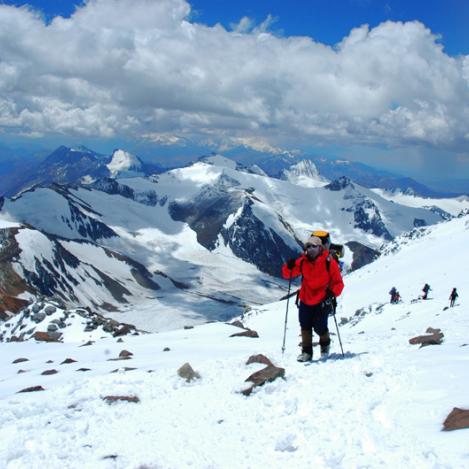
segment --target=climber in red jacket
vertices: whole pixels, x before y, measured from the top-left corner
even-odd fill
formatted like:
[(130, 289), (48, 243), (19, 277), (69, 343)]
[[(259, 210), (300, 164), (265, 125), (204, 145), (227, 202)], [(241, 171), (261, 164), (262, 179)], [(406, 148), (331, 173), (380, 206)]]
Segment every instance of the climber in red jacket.
[(288, 260), (282, 267), (282, 274), (285, 279), (295, 278), (302, 275), (301, 287), (299, 293), (299, 317), (302, 339), (302, 352), (298, 357), (298, 362), (312, 361), (312, 329), (319, 335), (321, 350), (321, 355), (328, 355), (331, 341), (328, 328), (328, 317), (334, 307), (335, 298), (340, 295), (344, 287), (343, 281), (337, 261), (330, 255), (328, 250), (323, 247), (321, 239), (315, 236), (311, 236), (304, 245), (304, 252), (299, 258)]

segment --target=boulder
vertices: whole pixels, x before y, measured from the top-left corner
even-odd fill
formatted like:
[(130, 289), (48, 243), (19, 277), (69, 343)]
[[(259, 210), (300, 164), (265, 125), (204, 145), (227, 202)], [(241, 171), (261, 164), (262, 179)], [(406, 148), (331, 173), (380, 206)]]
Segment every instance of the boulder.
[(186, 380), (186, 382), (189, 382), (195, 379), (200, 379), (200, 374), (193, 370), (193, 369), (189, 363), (186, 363), (180, 367), (177, 371), (178, 375)]
[(248, 329), (248, 330), (230, 335), (230, 337), (243, 337), (258, 338), (259, 336), (257, 332), (253, 330)]
[(238, 320), (236, 320), (228, 324), (242, 329), (246, 329), (242, 322)]
[(35, 386), (31, 387), (25, 388), (19, 391), (18, 392), (18, 393), (35, 392), (40, 391), (44, 391), (45, 389), (41, 386)]
[(81, 345), (80, 346), (80, 347), (89, 346), (93, 345), (94, 343), (94, 341), (90, 341), (92, 340), (88, 341), (85, 343)]
[(54, 306), (50, 305), (48, 305), (44, 310), (44, 311), (46, 314), (47, 315), (51, 315), (57, 311), (57, 310)]
[(108, 320), (103, 326), (103, 330), (106, 332), (114, 332), (119, 326), (119, 322), (111, 319), (112, 320)]
[(35, 303), (32, 307), (32, 312), (35, 313), (39, 313), (43, 307), (43, 305), (39, 303)]
[(58, 372), (57, 370), (53, 369), (48, 369), (50, 370), (46, 370), (40, 374), (43, 375), (47, 375), (45, 376), (50, 375), (57, 374)]
[(124, 359), (128, 359), (133, 356), (133, 353), (129, 351), (125, 350), (122, 350), (119, 354), (119, 358)]
[(414, 337), (410, 339), (409, 338), (409, 343), (413, 345), (418, 344), (422, 347), (430, 345), (438, 345), (442, 343), (444, 335), (442, 332), (434, 332), (434, 333), (427, 335), (423, 335)]
[(113, 337), (118, 337), (129, 334), (132, 330), (132, 326), (128, 324), (123, 324), (113, 333)]
[(47, 330), (48, 334), (50, 332), (54, 332), (58, 331), (58, 327), (59, 328), (57, 324), (54, 324), (52, 323), (48, 325)]
[(109, 396), (104, 396), (102, 399), (108, 403), (110, 404), (115, 402), (122, 401), (126, 402), (139, 403), (140, 399), (136, 396), (125, 396), (111, 395), (107, 395)]
[(443, 430), (448, 431), (466, 428), (469, 428), (469, 409), (454, 408), (450, 413), (445, 420), (443, 424)]
[(27, 361), (29, 361), (29, 359), (21, 357), (22, 358), (18, 358), (13, 361), (12, 364), (15, 364)]
[(66, 359), (62, 362), (60, 363), (61, 365), (64, 364), (69, 364), (77, 362), (78, 361), (71, 358), (68, 358)]
[(267, 382), (273, 381), (278, 378), (283, 378), (285, 374), (285, 369), (270, 365), (259, 371), (254, 373), (247, 378), (245, 382), (251, 382), (254, 384), (241, 392), (245, 395), (247, 396), (250, 395), (255, 387), (264, 385)]
[(54, 333), (50, 333), (38, 331), (34, 333), (33, 338), (38, 341), (51, 342), (58, 342), (60, 338), (61, 334), (61, 333), (56, 332)]
[(32, 317), (32, 320), (37, 323), (43, 321), (45, 319), (46, 315), (44, 312), (37, 312), (39, 313), (35, 313)]
[(248, 365), (254, 363), (260, 363), (269, 366), (273, 366), (273, 363), (267, 357), (262, 354), (256, 354), (258, 355), (254, 355), (250, 356), (246, 363), (246, 365)]

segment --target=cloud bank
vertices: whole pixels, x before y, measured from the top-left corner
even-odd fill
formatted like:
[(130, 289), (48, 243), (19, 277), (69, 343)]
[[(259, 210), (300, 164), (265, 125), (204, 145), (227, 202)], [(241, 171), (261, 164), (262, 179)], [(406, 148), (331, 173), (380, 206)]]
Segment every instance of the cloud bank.
[(0, 4), (0, 132), (31, 136), (57, 134), (107, 138), (120, 137), (153, 140), (175, 145), (188, 140), (217, 142), (225, 146), (241, 142), (258, 142), (274, 148), (312, 142), (375, 143), (405, 144), (411, 142), (430, 144), (439, 147), (466, 145), (469, 141), (469, 56), (453, 57), (446, 55), (436, 36), (420, 22), (386, 22), (372, 29), (365, 25), (352, 30), (340, 43), (333, 47), (319, 43), (308, 37), (279, 37), (267, 31), (271, 18), (257, 27), (246, 17), (229, 30), (219, 25), (211, 27), (192, 21), (190, 4), (183, 0), (89, 0), (68, 19), (58, 17), (46, 24), (38, 12)]

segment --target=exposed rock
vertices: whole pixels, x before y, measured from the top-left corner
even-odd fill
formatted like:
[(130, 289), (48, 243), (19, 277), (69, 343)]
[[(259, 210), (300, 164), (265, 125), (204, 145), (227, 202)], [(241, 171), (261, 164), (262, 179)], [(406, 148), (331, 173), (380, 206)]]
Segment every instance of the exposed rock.
[(167, 352), (171, 350), (170, 349), (169, 347), (165, 347), (163, 350), (163, 352)]
[(441, 329), (437, 328), (437, 329), (430, 327), (428, 327), (426, 331), (426, 333), (431, 334), (440, 333), (441, 331)]
[(38, 312), (32, 316), (33, 321), (35, 321), (37, 323), (42, 321), (46, 318), (46, 314), (41, 312)]
[(246, 329), (242, 322), (238, 320), (234, 321), (228, 324), (234, 326), (239, 328)]
[(192, 329), (195, 327), (193, 326), (184, 326), (185, 331), (186, 330)]
[(115, 342), (119, 343), (123, 343), (125, 341), (121, 338), (120, 338)]
[(132, 367), (124, 367), (122, 368), (118, 368), (111, 371), (110, 373), (116, 373), (121, 371), (125, 371), (124, 372), (136, 370), (138, 368)]
[(79, 372), (77, 371), (82, 372), (91, 371), (91, 369), (87, 368), (80, 368), (75, 371)]
[(80, 347), (89, 346), (94, 344), (94, 341), (90, 341), (92, 340), (88, 341), (85, 343), (81, 345), (80, 346)]
[(47, 363), (45, 364), (50, 364), (55, 362), (53, 360), (49, 360), (45, 362)]
[(77, 362), (78, 361), (71, 358), (68, 358), (66, 359), (61, 363), (60, 362), (61, 366), (63, 364), (69, 364)]
[(60, 338), (61, 334), (60, 332), (58, 337), (56, 334), (38, 331), (34, 333), (33, 338), (38, 341), (51, 342), (58, 342)]
[(248, 330), (230, 335), (230, 337), (243, 337), (258, 338), (259, 336), (257, 332), (253, 330), (248, 329)]
[(461, 429), (465, 428), (469, 428), (469, 409), (454, 408), (449, 415), (448, 415), (443, 424), (443, 430), (446, 431)]
[(50, 315), (56, 312), (57, 310), (57, 308), (51, 305), (48, 305), (44, 310), (44, 313), (45, 311), (46, 315)]
[(251, 394), (251, 393), (255, 387), (264, 385), (266, 382), (270, 382), (280, 377), (283, 378), (285, 374), (285, 368), (280, 368), (272, 365), (266, 367), (263, 369), (250, 375), (246, 380), (246, 382), (252, 382), (253, 384), (252, 386), (242, 391), (242, 395), (243, 394), (247, 396)]
[(19, 391), (18, 392), (18, 393), (35, 392), (40, 391), (44, 391), (45, 389), (41, 386), (35, 386), (31, 387), (25, 388)]
[(421, 344), (421, 348), (422, 347), (430, 345), (437, 345), (441, 344), (443, 340), (444, 334), (438, 330), (440, 332), (435, 332), (431, 334), (427, 335), (423, 335), (419, 336), (409, 339), (409, 343), (413, 345), (417, 344)]
[(113, 334), (113, 337), (117, 337), (121, 336), (126, 335), (134, 331), (135, 331), (135, 327), (131, 325), (127, 324), (123, 324), (115, 330)]
[(262, 354), (256, 354), (258, 355), (254, 355), (250, 356), (246, 363), (246, 365), (248, 365), (254, 363), (259, 363), (264, 364), (268, 366), (273, 366), (273, 363), (267, 357)]
[(19, 369), (21, 370), (18, 370), (17, 374), (20, 374), (28, 372), (30, 370)]
[(187, 383), (195, 379), (200, 379), (200, 374), (193, 370), (193, 369), (189, 363), (186, 363), (180, 367), (177, 372), (180, 377), (185, 379)]
[(115, 402), (122, 401), (126, 402), (139, 403), (140, 399), (136, 396), (125, 396), (111, 395), (107, 395), (109, 396), (104, 396), (102, 399), (105, 401), (110, 404)]
[(45, 371), (40, 374), (42, 375), (50, 375), (57, 374), (58, 372), (58, 371), (54, 369), (49, 369), (51, 370), (45, 370)]
[(358, 242), (354, 241), (346, 242), (346, 246), (351, 250), (353, 254), (353, 258), (351, 266), (350, 271), (356, 270), (372, 262), (379, 257), (380, 254), (379, 251), (372, 249)]
[(13, 364), (21, 363), (22, 362), (29, 361), (29, 359), (25, 358), (19, 358), (15, 359), (12, 363)]
[(133, 356), (133, 353), (126, 350), (122, 350), (119, 354), (119, 358), (129, 358)]

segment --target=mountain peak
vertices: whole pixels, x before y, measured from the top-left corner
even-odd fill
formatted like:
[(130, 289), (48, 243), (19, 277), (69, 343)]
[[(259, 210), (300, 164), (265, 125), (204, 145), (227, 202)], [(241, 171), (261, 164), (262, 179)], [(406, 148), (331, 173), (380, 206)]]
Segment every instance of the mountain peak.
[(132, 154), (120, 149), (115, 149), (111, 157), (111, 161), (107, 165), (111, 177), (124, 176), (139, 176), (143, 174), (143, 165), (140, 159), (136, 156)]
[(214, 153), (210, 154), (211, 155), (201, 157), (198, 161), (215, 166), (221, 167), (225, 167), (231, 169), (237, 169), (239, 165), (237, 162), (222, 155)]
[(299, 186), (308, 187), (321, 187), (327, 184), (328, 180), (321, 176), (315, 164), (310, 160), (302, 160), (282, 171), (281, 178)]
[(333, 181), (329, 184), (324, 187), (327, 189), (333, 191), (339, 191), (344, 189), (348, 187), (353, 188), (355, 187), (351, 180), (347, 177), (343, 176)]

